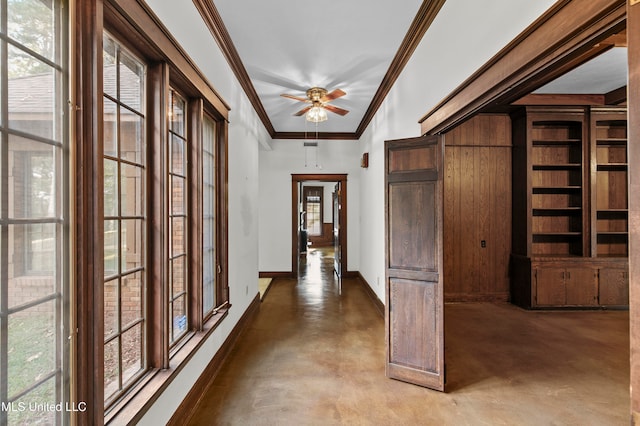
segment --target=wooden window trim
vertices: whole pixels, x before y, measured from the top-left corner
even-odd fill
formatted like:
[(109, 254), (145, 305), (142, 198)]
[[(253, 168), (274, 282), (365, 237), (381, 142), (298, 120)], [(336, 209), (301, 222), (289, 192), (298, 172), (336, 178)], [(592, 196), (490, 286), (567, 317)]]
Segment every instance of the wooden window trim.
[[(115, 0), (92, 0), (73, 4), (69, 20), (74, 23), (72, 34), (72, 104), (75, 108), (74, 139), (75, 160), (80, 164), (74, 202), (74, 217), (84, 218), (74, 225), (74, 245), (77, 258), (72, 286), (75, 290), (77, 334), (75, 338), (76, 358), (73, 371), (86, 371), (90, 374), (74, 374), (71, 402), (85, 402), (87, 411), (72, 413), (77, 424), (126, 423), (139, 420), (152, 405), (227, 315), (230, 308), (227, 271), (227, 125), (229, 107), (213, 89), (193, 63), (143, 2)], [(218, 203), (219, 231), (217, 245), (220, 255), (221, 272), (218, 277), (218, 308), (201, 325), (189, 324), (190, 330), (173, 354), (169, 351), (167, 331), (169, 318), (166, 303), (166, 284), (148, 293), (149, 321), (151, 325), (148, 330), (149, 369), (141, 381), (132, 387), (127, 394), (110, 407), (106, 418), (104, 407), (104, 349), (101, 343), (104, 332), (101, 286), (93, 285), (102, 281), (103, 246), (99, 243), (103, 237), (102, 211), (104, 207), (102, 197), (95, 197), (101, 190), (103, 172), (102, 159), (102, 140), (103, 130), (101, 94), (103, 90), (101, 67), (102, 39), (105, 28), (135, 54), (146, 59), (148, 66), (147, 95), (151, 105), (157, 106), (147, 110), (147, 128), (153, 148), (148, 163), (151, 170), (147, 184), (150, 210), (148, 216), (149, 256), (159, 259), (167, 259), (166, 236), (163, 227), (166, 220), (166, 196), (153, 181), (156, 174), (165, 182), (167, 152), (165, 147), (167, 123), (166, 111), (156, 105), (167, 105), (170, 78), (178, 83), (186, 98), (200, 97), (204, 108), (220, 126), (219, 139)], [(154, 267), (149, 269), (149, 281), (166, 283), (167, 269), (154, 261)]]
[(310, 237), (322, 237), (324, 234), (323, 230), (324, 220), (324, 187), (320, 186), (303, 186), (303, 210), (307, 212), (307, 216), (305, 219), (305, 224), (308, 224), (308, 215), (307, 204), (308, 202), (307, 197), (309, 192), (313, 190), (320, 191), (320, 209), (319, 213), (320, 227), (319, 234), (316, 235), (306, 234)]

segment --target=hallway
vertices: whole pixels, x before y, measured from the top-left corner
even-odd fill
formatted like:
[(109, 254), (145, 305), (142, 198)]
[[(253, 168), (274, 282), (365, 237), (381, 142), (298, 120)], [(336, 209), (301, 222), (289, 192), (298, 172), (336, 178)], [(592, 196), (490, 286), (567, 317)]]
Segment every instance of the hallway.
[(473, 425), (484, 424), (527, 425), (556, 424), (605, 425), (628, 424), (629, 390), (629, 352), (628, 311), (530, 312), (510, 305), (458, 304), (446, 306), (447, 393), (441, 393), (386, 378), (384, 370), (384, 322), (360, 283), (353, 279), (344, 279), (342, 296), (332, 270), (333, 257), (320, 250), (310, 250), (308, 264), (298, 280), (282, 279), (275, 280), (256, 317), (241, 337), (214, 383), (205, 393), (189, 425), (315, 425), (338, 424), (361, 425)]

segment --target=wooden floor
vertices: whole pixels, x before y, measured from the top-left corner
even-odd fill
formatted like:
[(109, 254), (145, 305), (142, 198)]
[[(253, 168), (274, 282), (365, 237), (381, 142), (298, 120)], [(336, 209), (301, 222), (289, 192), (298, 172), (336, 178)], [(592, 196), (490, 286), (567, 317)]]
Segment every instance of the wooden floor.
[(441, 393), (386, 378), (384, 370), (384, 322), (361, 285), (356, 280), (344, 279), (342, 295), (332, 273), (332, 258), (323, 256), (321, 250), (308, 253), (309, 264), (298, 281), (275, 279), (254, 321), (240, 338), (228, 361), (201, 401), (190, 423), (194, 425), (586, 425), (629, 425), (629, 348), (628, 312), (614, 311), (531, 312), (509, 305), (475, 304), (453, 304), (445, 306), (446, 335), (447, 393)]

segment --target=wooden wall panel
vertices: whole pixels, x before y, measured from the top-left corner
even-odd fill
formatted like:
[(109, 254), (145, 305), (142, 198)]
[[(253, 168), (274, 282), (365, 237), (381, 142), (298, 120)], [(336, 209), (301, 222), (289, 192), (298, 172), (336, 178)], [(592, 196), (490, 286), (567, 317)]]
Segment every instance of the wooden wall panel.
[(509, 282), (508, 271), (511, 248), (511, 121), (507, 115), (488, 115), (479, 115), (446, 133), (445, 143), (444, 210), (444, 251), (445, 301), (509, 301)]

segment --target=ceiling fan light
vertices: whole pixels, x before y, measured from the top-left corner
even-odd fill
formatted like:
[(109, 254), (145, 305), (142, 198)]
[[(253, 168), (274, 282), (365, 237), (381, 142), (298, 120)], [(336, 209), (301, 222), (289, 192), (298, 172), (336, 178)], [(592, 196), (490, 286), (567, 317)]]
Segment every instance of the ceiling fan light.
[(306, 116), (306, 120), (312, 122), (317, 123), (322, 122), (327, 120), (327, 113), (325, 109), (323, 107), (319, 106), (314, 106), (307, 112)]

